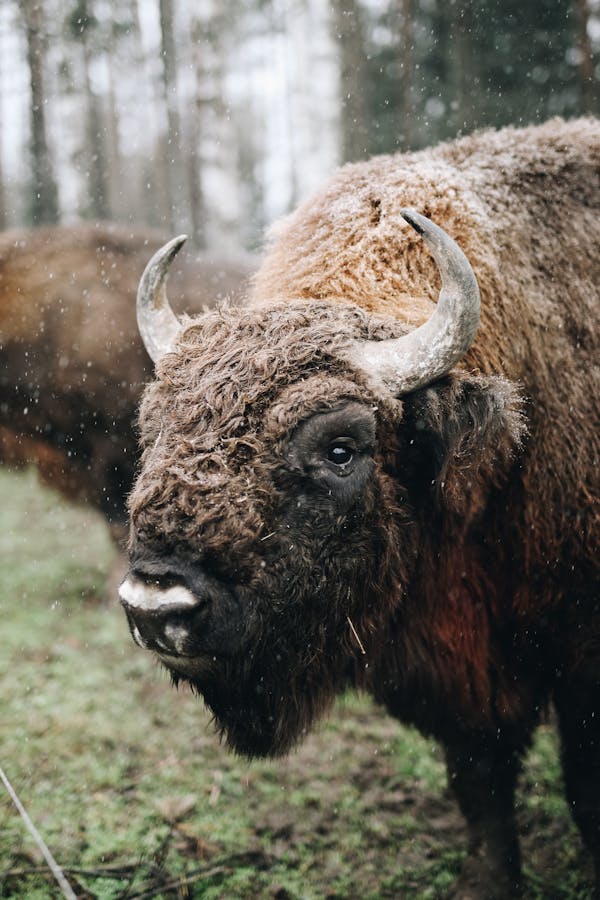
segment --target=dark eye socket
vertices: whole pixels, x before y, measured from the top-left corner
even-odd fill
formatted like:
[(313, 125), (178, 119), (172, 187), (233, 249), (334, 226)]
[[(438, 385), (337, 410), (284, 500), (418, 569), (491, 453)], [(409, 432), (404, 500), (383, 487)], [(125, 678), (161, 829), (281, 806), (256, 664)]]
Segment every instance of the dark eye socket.
[(327, 450), (327, 460), (336, 465), (347, 465), (352, 461), (354, 454), (352, 448), (340, 441), (333, 441), (329, 446)]

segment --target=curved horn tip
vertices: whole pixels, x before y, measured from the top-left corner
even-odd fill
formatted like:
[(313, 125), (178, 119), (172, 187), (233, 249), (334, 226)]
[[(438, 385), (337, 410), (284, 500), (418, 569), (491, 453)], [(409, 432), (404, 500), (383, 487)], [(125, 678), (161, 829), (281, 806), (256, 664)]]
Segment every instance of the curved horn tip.
[(171, 307), (166, 294), (166, 283), (170, 264), (187, 239), (187, 235), (180, 235), (167, 243), (157, 251), (147, 265), (142, 275), (138, 288), (136, 306), (138, 328), (146, 349), (152, 360), (156, 363), (162, 355), (169, 351), (178, 333), (181, 329), (181, 324)]
[(407, 222), (418, 234), (423, 234), (427, 227), (429, 225), (433, 224), (431, 220), (419, 213), (414, 208), (400, 208), (400, 214)]
[[(470, 266), (463, 253), (452, 237), (439, 225), (426, 216), (411, 208), (401, 208), (400, 214), (422, 238), (432, 253), (439, 266), (444, 265), (443, 259), (448, 260), (448, 255), (458, 254), (461, 265), (470, 270)], [(440, 250), (444, 257), (439, 257)]]
[(402, 208), (399, 213), (420, 235), (431, 252), (441, 277), (441, 289), (436, 307), (430, 318), (418, 328), (401, 337), (379, 341), (369, 340), (356, 342), (351, 355), (352, 362), (360, 366), (379, 384), (384, 384), (396, 397), (424, 386), (448, 372), (464, 355), (474, 340), (480, 317), (480, 297), (475, 274), (465, 254), (446, 231), (426, 217), (410, 208)]
[(188, 239), (188, 234), (181, 234), (170, 241), (164, 246), (163, 250), (165, 254), (172, 258), (177, 254), (184, 244)]

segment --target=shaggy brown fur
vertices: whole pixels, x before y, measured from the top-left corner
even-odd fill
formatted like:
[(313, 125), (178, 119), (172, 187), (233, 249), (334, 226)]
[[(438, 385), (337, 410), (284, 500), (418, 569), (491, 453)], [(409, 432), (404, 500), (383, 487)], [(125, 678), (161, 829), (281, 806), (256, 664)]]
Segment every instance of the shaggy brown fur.
[[(242, 311), (222, 308), (195, 319), (157, 366), (157, 379), (145, 392), (140, 416), (144, 463), (130, 500), (132, 577), (165, 585), (181, 581), (198, 599), (198, 608), (177, 617), (179, 644), (173, 653), (147, 639), (176, 677), (187, 678), (204, 696), (232, 747), (249, 754), (284, 753), (346, 685), (365, 687), (395, 715), (443, 741), (451, 782), (470, 827), (470, 852), (457, 896), (506, 898), (519, 886), (520, 864), (512, 798), (520, 762), (543, 706), (553, 696), (559, 711), (568, 795), (582, 833), (600, 867), (600, 785), (599, 444), (600, 125), (591, 119), (568, 123), (556, 120), (537, 128), (484, 133), (420, 153), (381, 158), (342, 169), (322, 191), (279, 227), (255, 282), (254, 305)], [(473, 265), (482, 292), (482, 325), (473, 346), (454, 373), (401, 398), (392, 398), (343, 361), (349, 340), (398, 336), (428, 316), (440, 286), (436, 268), (420, 239), (399, 218), (404, 205), (428, 215), (457, 240)], [(344, 472), (327, 455), (340, 439), (353, 448), (353, 458)], [(150, 625), (134, 610), (129, 612), (132, 629), (156, 635), (156, 615)]]
[[(160, 234), (104, 224), (96, 227), (83, 226), (8, 232), (0, 235), (0, 461), (10, 464), (35, 463), (46, 482), (59, 489), (70, 499), (83, 499), (99, 508), (111, 523), (115, 537), (123, 537), (126, 519), (125, 499), (132, 483), (138, 449), (133, 424), (142, 387), (150, 379), (152, 369), (135, 324), (135, 296), (139, 278), (149, 255), (163, 243)], [(230, 294), (239, 296), (251, 271), (250, 260), (214, 261), (199, 258), (181, 266), (172, 274), (187, 309), (196, 312), (218, 299)]]
[(460, 245), (475, 270), (482, 297), (482, 318), (476, 342), (463, 361), (462, 369), (502, 374), (523, 386), (525, 396), (534, 400), (528, 411), (535, 440), (530, 443), (525, 494), (533, 500), (525, 514), (524, 529), (536, 532), (535, 546), (528, 546), (527, 566), (560, 565), (565, 540), (577, 543), (592, 558), (598, 551), (600, 509), (588, 501), (598, 496), (600, 443), (598, 296), (600, 257), (598, 250), (600, 171), (600, 131), (596, 120), (584, 119), (574, 122), (550, 121), (542, 127), (485, 132), (430, 150), (402, 156), (377, 157), (368, 162), (344, 167), (325, 189), (272, 232), (273, 243), (257, 275), (254, 294), (257, 302), (315, 297), (331, 302), (354, 302), (371, 311), (389, 313), (409, 325), (419, 324), (428, 316), (439, 289), (439, 274), (423, 242), (403, 221), (399, 209), (412, 206), (444, 228)]

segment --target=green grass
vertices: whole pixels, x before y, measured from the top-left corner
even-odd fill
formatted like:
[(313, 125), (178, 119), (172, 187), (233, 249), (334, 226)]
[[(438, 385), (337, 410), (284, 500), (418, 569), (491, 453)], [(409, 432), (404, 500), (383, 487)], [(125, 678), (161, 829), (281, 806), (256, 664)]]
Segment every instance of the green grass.
[[(0, 762), (32, 818), (80, 897), (107, 898), (161, 897), (244, 898), (433, 898), (442, 896), (458, 872), (464, 850), (462, 823), (447, 791), (439, 748), (386, 717), (365, 698), (346, 697), (326, 722), (286, 761), (247, 764), (221, 747), (200, 701), (185, 690), (175, 691), (151, 658), (133, 645), (117, 603), (102, 600), (105, 579), (115, 557), (104, 523), (89, 511), (71, 507), (38, 484), (34, 473), (0, 473), (0, 613), (3, 617), (0, 650)], [(563, 800), (555, 734), (548, 725), (541, 728), (524, 774), (519, 813), (524, 835), (528, 898), (586, 898), (584, 872), (589, 870)], [(0, 897), (52, 898), (60, 894), (8, 796), (0, 788)]]

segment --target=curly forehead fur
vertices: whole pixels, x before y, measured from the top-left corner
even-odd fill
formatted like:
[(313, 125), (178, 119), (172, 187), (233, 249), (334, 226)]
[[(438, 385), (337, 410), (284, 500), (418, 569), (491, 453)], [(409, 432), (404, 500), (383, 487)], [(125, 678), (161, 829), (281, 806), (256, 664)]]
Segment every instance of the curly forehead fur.
[[(297, 380), (305, 381), (313, 374), (348, 375), (349, 368), (338, 353), (352, 340), (379, 340), (404, 334), (407, 328), (391, 317), (372, 315), (353, 305), (333, 307), (328, 303), (307, 301), (242, 311), (225, 306), (192, 320), (182, 332), (173, 351), (162, 358), (157, 368), (157, 380), (147, 389), (140, 416), (144, 425), (147, 442), (155, 439), (151, 427), (152, 411), (165, 397), (169, 418), (176, 418), (178, 428), (194, 427), (200, 414), (204, 425), (203, 438), (213, 431), (221, 437), (239, 435), (254, 428), (279, 392)], [(353, 370), (351, 379), (363, 385), (362, 396), (368, 391), (363, 374)], [(160, 416), (152, 423), (159, 429), (165, 425)], [(331, 400), (326, 389), (312, 387), (319, 393)]]
[[(295, 371), (306, 372), (306, 368), (326, 357), (330, 359), (353, 339), (379, 340), (404, 334), (407, 328), (390, 316), (374, 315), (353, 304), (333, 306), (324, 301), (299, 301), (291, 302), (274, 302), (267, 307), (240, 309), (224, 305), (190, 321), (178, 341), (176, 351), (180, 355), (196, 351), (195, 358), (201, 366), (203, 361), (210, 366), (227, 367), (228, 374), (234, 374), (228, 363), (233, 360), (240, 374), (250, 371), (250, 375), (244, 375), (249, 381), (255, 373), (286, 382)], [(159, 378), (165, 369), (166, 361), (161, 359), (157, 372)], [(282, 377), (275, 374), (283, 366)], [(272, 358), (274, 349), (277, 353), (277, 359)], [(187, 373), (182, 380), (187, 384)], [(178, 358), (176, 367), (182, 363)]]
[[(202, 534), (203, 546), (225, 542), (235, 526), (237, 546), (260, 530), (262, 520), (249, 493), (243, 468), (251, 463), (253, 482), (264, 464), (260, 456), (261, 449), (292, 430), (302, 417), (350, 399), (374, 400), (361, 372), (353, 372), (337, 353), (352, 339), (383, 339), (404, 334), (404, 327), (392, 318), (372, 315), (354, 306), (333, 307), (323, 302), (299, 302), (292, 304), (273, 304), (270, 308), (241, 310), (223, 306), (192, 320), (182, 332), (172, 352), (164, 356), (157, 368), (157, 380), (147, 387), (141, 406), (144, 478), (139, 481), (130, 498), (130, 511), (143, 531), (169, 536), (177, 543), (192, 543)], [(224, 501), (219, 489), (227, 488), (227, 496), (233, 496), (233, 477), (238, 477), (240, 514), (233, 525), (215, 514), (215, 506)], [(391, 397), (376, 400), (392, 419), (399, 417), (402, 403)]]

